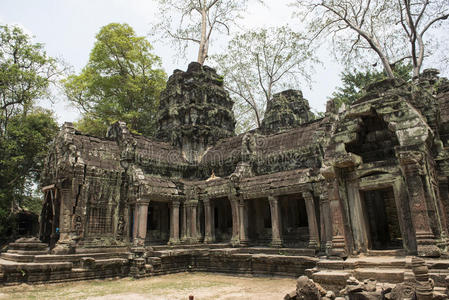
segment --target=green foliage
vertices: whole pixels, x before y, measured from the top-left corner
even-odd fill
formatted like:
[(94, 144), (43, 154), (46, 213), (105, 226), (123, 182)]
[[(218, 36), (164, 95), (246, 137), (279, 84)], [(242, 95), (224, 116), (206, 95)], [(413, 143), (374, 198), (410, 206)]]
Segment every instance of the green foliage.
[(18, 208), (27, 209), (36, 213), (40, 211), (40, 199), (32, 194), (36, 182), (38, 181), (45, 157), (50, 143), (58, 131), (58, 125), (52, 112), (39, 108), (35, 108), (26, 114), (18, 114), (11, 117), (8, 123), (6, 134), (0, 137), (0, 233), (4, 232), (8, 228), (10, 224), (1, 222), (1, 220), (7, 221), (10, 217), (10, 213)]
[[(387, 74), (384, 71), (370, 70), (364, 72), (362, 71), (352, 70), (354, 71), (345, 71), (340, 74), (343, 83), (342, 87), (337, 88), (337, 91), (333, 92), (332, 98), (338, 108), (343, 104), (348, 105), (360, 98), (364, 94), (364, 90), (369, 84), (388, 78)], [(406, 81), (410, 81), (412, 76), (411, 74), (413, 67), (409, 64), (397, 64), (393, 70), (395, 77), (400, 78)]]
[(99, 136), (104, 136), (109, 125), (118, 120), (126, 122), (131, 129), (145, 135), (150, 136), (154, 134), (159, 95), (165, 86), (166, 78), (165, 72), (160, 68), (161, 62), (160, 58), (151, 53), (152, 45), (143, 37), (138, 37), (130, 26), (126, 24), (112, 23), (103, 27), (97, 35), (95, 44), (90, 54), (89, 61), (80, 74), (70, 76), (64, 81), (65, 93), (72, 102), (84, 111), (83, 118), (76, 124), (78, 129), (86, 133)]
[(40, 199), (32, 193), (35, 188), (49, 143), (57, 132), (58, 126), (52, 112), (34, 106), (36, 99), (50, 96), (49, 87), (58, 81), (64, 70), (56, 59), (48, 57), (41, 43), (33, 43), (31, 37), (23, 32), (19, 27), (5, 25), (0, 27), (0, 168), (0, 237), (5, 238), (11, 234), (14, 224), (14, 217), (13, 212), (20, 208), (38, 212), (40, 204)]
[(23, 32), (19, 27), (5, 25), (0, 27), (0, 124), (0, 135), (4, 135), (7, 129), (7, 124), (10, 117), (20, 113), (26, 113), (32, 106), (36, 99), (50, 96), (49, 89), (50, 84), (56, 82), (61, 72), (58, 65), (58, 61), (53, 58), (47, 56), (41, 43), (31, 43), (31, 37)]

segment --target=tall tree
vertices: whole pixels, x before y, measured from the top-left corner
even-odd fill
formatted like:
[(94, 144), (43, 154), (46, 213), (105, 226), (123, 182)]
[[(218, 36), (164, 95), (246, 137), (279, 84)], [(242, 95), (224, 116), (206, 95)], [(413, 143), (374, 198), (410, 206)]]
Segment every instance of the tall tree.
[(0, 128), (0, 136), (6, 135), (9, 119), (14, 116), (20, 114), (26, 114), (31, 108), (37, 99), (50, 96), (50, 86), (58, 81), (64, 73), (64, 69), (60, 67), (60, 62), (46, 54), (42, 44), (32, 42), (32, 37), (24, 33), (22, 29), (16, 26), (1, 25), (0, 28)]
[[(160, 11), (160, 15), (164, 17), (156, 27), (162, 31), (163, 36), (170, 38), (178, 45), (180, 49), (185, 50), (189, 41), (199, 45), (197, 61), (203, 65), (208, 56), (210, 41), (214, 31), (221, 32), (225, 32), (229, 34), (231, 25), (235, 25), (236, 20), (241, 17), (240, 13), (246, 10), (248, 0), (158, 0)], [(180, 20), (173, 21), (173, 15), (177, 16)]]
[(125, 121), (131, 129), (145, 135), (152, 135), (155, 129), (156, 116), (157, 112), (159, 95), (165, 86), (166, 74), (161, 68), (161, 59), (152, 53), (152, 45), (143, 37), (137, 36), (132, 28), (126, 24), (112, 23), (103, 27), (96, 36), (96, 41), (88, 62), (79, 75), (70, 75), (64, 83), (66, 96), (83, 112), (83, 117), (78, 124), (78, 128), (89, 134), (104, 136), (109, 125), (118, 120)]
[(449, 30), (447, 19), (449, 15), (449, 2), (445, 0), (397, 0), (393, 1), (381, 0), (324, 0), (320, 1), (306, 0), (296, 0), (295, 3), (300, 13), (309, 18), (312, 39), (322, 36), (332, 36), (335, 48), (345, 61), (353, 63), (353, 58), (360, 59), (367, 50), (376, 54), (389, 78), (394, 76), (392, 68), (396, 63), (406, 60), (410, 61), (413, 66), (413, 76), (419, 75), (425, 57), (430, 55), (435, 49), (432, 38), (432, 30), (442, 26)]
[(230, 42), (223, 54), (213, 56), (214, 61), (225, 78), (225, 87), (236, 100), (236, 111), (238, 126), (243, 130), (260, 126), (267, 103), (271, 100), (273, 94), (287, 88), (298, 88), (300, 79), (310, 83), (310, 64), (313, 60), (312, 52), (308, 47), (307, 41), (303, 35), (294, 32), (287, 27), (251, 30), (235, 36)]
[(33, 42), (31, 37), (23, 32), (19, 27), (5, 25), (0, 27), (0, 166), (0, 240), (8, 236), (8, 230), (12, 229), (14, 212), (18, 209), (28, 205), (39, 206), (40, 200), (30, 196), (39, 176), (42, 162), (49, 144), (55, 135), (58, 128), (55, 118), (52, 112), (35, 107), (36, 100), (49, 96), (52, 84), (57, 83), (63, 73), (64, 69), (57, 60), (47, 55), (42, 44)]

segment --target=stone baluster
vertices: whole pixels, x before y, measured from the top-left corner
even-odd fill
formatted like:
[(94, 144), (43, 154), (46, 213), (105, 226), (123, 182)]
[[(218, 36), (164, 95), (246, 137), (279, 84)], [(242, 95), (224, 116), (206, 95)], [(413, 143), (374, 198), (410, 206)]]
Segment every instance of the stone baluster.
[(309, 244), (308, 247), (314, 249), (318, 250), (319, 248), (319, 233), (317, 220), (316, 215), (315, 205), (312, 193), (309, 191), (307, 191), (302, 193), (302, 195), (305, 201), (307, 214), (308, 218), (309, 240)]
[(213, 208), (210, 199), (204, 199), (203, 202), (204, 206), (205, 222), (205, 234), (204, 243), (213, 243), (215, 240), (214, 230), (214, 226), (215, 220), (214, 219)]
[(230, 205), (231, 205), (232, 217), (232, 234), (231, 241), (232, 245), (239, 245), (240, 243), (239, 228), (239, 203), (237, 198), (233, 197), (229, 197)]
[(248, 204), (246, 200), (240, 198), (238, 206), (239, 208), (239, 213), (240, 241), (240, 245), (243, 246), (247, 246), (249, 241), (248, 238)]
[(170, 237), (169, 244), (173, 245), (178, 244), (179, 244), (179, 215), (180, 201), (176, 200), (170, 203), (171, 218), (170, 221)]
[(136, 230), (134, 242), (135, 246), (144, 246), (146, 237), (147, 229), (148, 209), (149, 203), (147, 202), (137, 202), (136, 205), (136, 209), (137, 213), (135, 217), (135, 224), (134, 228), (136, 228)]
[(186, 201), (183, 201), (182, 204), (182, 217), (181, 234), (181, 241), (184, 242), (186, 241), (187, 237), (187, 210)]
[(281, 224), (279, 206), (279, 201), (278, 197), (270, 196), (268, 198), (270, 206), (271, 217), (272, 229), (272, 240), (271, 245), (274, 247), (280, 247), (282, 246), (281, 233)]

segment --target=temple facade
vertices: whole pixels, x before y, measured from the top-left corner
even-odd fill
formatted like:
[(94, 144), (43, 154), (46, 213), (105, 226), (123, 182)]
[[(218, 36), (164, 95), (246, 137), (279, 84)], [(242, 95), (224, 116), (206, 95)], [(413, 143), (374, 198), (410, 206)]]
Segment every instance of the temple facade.
[[(28, 262), (42, 265), (53, 260), (71, 261), (71, 266), (61, 266), (60, 274), (77, 267), (68, 278), (94, 278), (118, 273), (140, 275), (173, 272), (194, 268), (207, 271), (298, 276), (320, 264), (318, 257), (326, 259), (346, 259), (368, 255), (440, 257), (447, 255), (448, 246), (449, 174), (449, 80), (438, 78), (436, 70), (427, 70), (412, 83), (389, 79), (371, 85), (360, 99), (348, 107), (337, 108), (329, 100), (324, 117), (315, 117), (301, 91), (289, 90), (274, 95), (267, 108), (261, 127), (239, 135), (234, 132), (235, 120), (232, 110), (233, 102), (223, 87), (223, 78), (210, 68), (192, 62), (186, 71), (175, 70), (161, 96), (157, 135), (153, 139), (132, 133), (123, 122), (112, 125), (104, 139), (77, 132), (71, 123), (66, 123), (54, 141), (46, 161), (42, 176), (44, 203), (40, 221), (39, 240), (17, 242), (2, 258), (20, 262), (25, 249), (39, 248), (25, 258)], [(110, 258), (115, 256), (121, 270), (95, 273), (95, 265), (111, 266)], [(319, 275), (319, 268), (310, 272)]]
[(45, 202), (41, 218), (41, 240), (52, 244), (54, 253), (70, 253), (80, 247), (137, 246), (228, 243), (233, 246), (255, 246), (301, 248), (343, 257), (376, 251), (395, 251), (406, 255), (438, 256), (448, 248), (448, 227), (446, 213), (448, 203), (447, 100), (447, 83), (431, 90), (438, 79), (432, 69), (425, 73), (416, 85), (388, 79), (372, 85), (363, 97), (346, 109), (337, 112), (330, 101), (324, 118), (315, 118), (300, 91), (289, 90), (275, 95), (269, 104), (261, 128), (239, 135), (234, 134), (233, 102), (223, 87), (223, 79), (211, 69), (192, 62), (186, 72), (176, 70), (169, 80), (160, 100), (159, 130), (155, 140), (131, 133), (124, 123), (118, 122), (111, 127), (105, 139), (83, 135), (67, 122), (57, 137), (46, 162), (43, 178)]

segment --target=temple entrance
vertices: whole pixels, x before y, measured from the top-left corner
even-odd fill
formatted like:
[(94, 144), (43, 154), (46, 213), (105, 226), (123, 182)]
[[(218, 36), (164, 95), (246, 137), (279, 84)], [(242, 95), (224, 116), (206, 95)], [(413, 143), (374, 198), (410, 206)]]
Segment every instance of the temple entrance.
[(304, 248), (308, 246), (309, 240), (308, 215), (306, 209), (305, 201), (300, 194), (292, 194), (292, 195), (279, 196), (280, 209), (281, 215), (282, 229), (281, 234), (284, 247), (293, 247)]
[(215, 238), (215, 242), (230, 242), (232, 235), (232, 212), (230, 202), (226, 197), (224, 198), (212, 199), (211, 203), (213, 211), (213, 225), (212, 229), (214, 233)]
[(158, 202), (150, 201), (148, 208), (147, 230), (146, 239), (146, 244), (155, 245), (164, 245), (168, 243), (170, 235), (170, 211), (169, 204), (165, 202)]
[(39, 233), (40, 239), (43, 243), (48, 243), (51, 249), (59, 239), (60, 232), (59, 231), (60, 204), (59, 194), (54, 186), (53, 186), (46, 189), (46, 188), (43, 189), (45, 194), (43, 207), (41, 215), (40, 234)]
[(249, 243), (252, 245), (270, 246), (271, 244), (272, 232), (271, 215), (269, 202), (267, 198), (261, 198), (257, 199), (252, 199), (248, 200), (248, 233)]
[(366, 191), (362, 192), (365, 222), (367, 226), (368, 242), (369, 248), (373, 250), (379, 250), (402, 249), (403, 245), (401, 230), (400, 229), (397, 208), (395, 202), (393, 189), (390, 186), (390, 188)]

